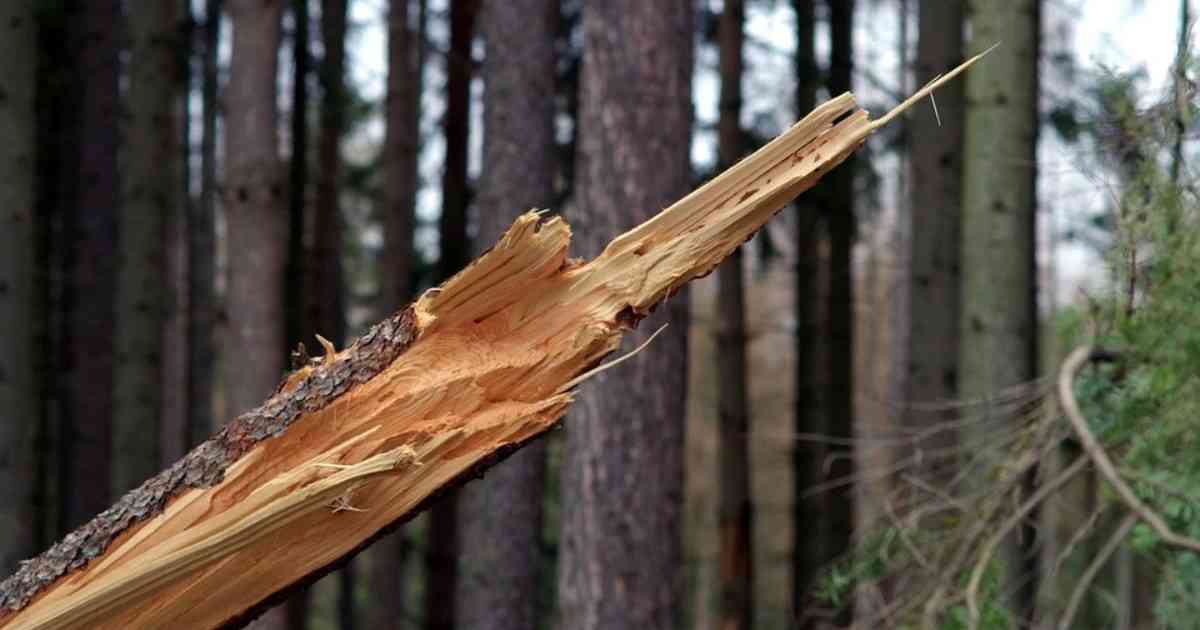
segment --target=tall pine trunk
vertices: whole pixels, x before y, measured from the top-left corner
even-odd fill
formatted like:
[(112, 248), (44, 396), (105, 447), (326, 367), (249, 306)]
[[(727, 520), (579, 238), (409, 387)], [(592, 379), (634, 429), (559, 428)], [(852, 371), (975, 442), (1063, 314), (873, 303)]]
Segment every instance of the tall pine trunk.
[[(439, 245), (438, 280), (444, 281), (464, 267), (468, 260), (467, 212), (469, 201), (468, 165), (472, 63), (472, 47), (479, 0), (461, 0), (450, 4), (450, 46), (446, 59), (446, 108), (443, 120), (445, 143), (445, 157), (442, 182), (442, 209), (439, 225)], [(455, 628), (455, 591), (458, 578), (458, 493), (451, 493), (443, 498), (433, 507), (429, 521), (429, 533), (425, 560), (427, 575), (425, 606), (426, 627), (432, 630)]]
[(119, 182), (117, 168), (119, 105), (119, 46), (120, 1), (98, 0), (71, 5), (67, 18), (75, 60), (73, 81), (80, 98), (77, 109), (77, 146), (65, 139), (63, 150), (76, 152), (78, 162), (62, 171), (76, 181), (64, 187), (66, 198), (64, 240), (66, 272), (63, 348), (66, 365), (62, 436), (63, 446), (60, 480), (64, 524), (68, 530), (103, 510), (110, 501), (113, 400), (115, 294), (117, 286)]
[[(817, 396), (821, 398), (819, 432), (830, 440), (823, 450), (818, 476), (823, 481), (850, 478), (854, 473), (854, 455), (847, 442), (854, 434), (853, 376), (854, 338), (854, 286), (853, 247), (856, 229), (854, 191), (855, 156), (850, 156), (843, 165), (829, 176), (820, 193), (822, 220), (828, 236), (827, 257), (823, 262), (821, 274), (828, 289), (816, 333), (824, 346), (815, 369), (822, 379)], [(811, 551), (817, 567), (826, 565), (850, 547), (855, 521), (853, 485), (843, 484), (820, 494), (817, 534), (812, 544), (820, 545)], [(828, 0), (831, 40), (827, 87), (833, 96), (850, 90), (853, 73), (853, 30), (855, 1), (851, 0)], [(850, 610), (847, 605), (838, 620), (846, 624)]]
[[(341, 143), (345, 128), (346, 106), (345, 71), (345, 45), (347, 25), (347, 0), (321, 0), (321, 30), (324, 53), (319, 72), (322, 94), (318, 135), (318, 174), (312, 233), (313, 250), (307, 258), (305, 297), (307, 322), (314, 331), (333, 342), (337, 348), (342, 348), (346, 338), (344, 285), (342, 267), (343, 232), (340, 199), (342, 174)], [(352, 559), (339, 572), (338, 616), (340, 630), (353, 630), (356, 626), (354, 597), (355, 585), (355, 563)]]
[(36, 353), (37, 315), (35, 181), (35, 70), (37, 66), (37, 40), (33, 1), (15, 1), (0, 5), (0, 56), (12, 66), (0, 76), (0, 92), (6, 96), (0, 103), (0, 160), (0, 224), (0, 317), (5, 329), (0, 336), (0, 572), (15, 572), (18, 562), (32, 555), (36, 540), (34, 508), (34, 442), (41, 416)]
[[(564, 629), (678, 628), (682, 586), (681, 530), (682, 460), (687, 360), (688, 296), (683, 292), (670, 298), (631, 337), (635, 345), (664, 323), (672, 324), (655, 341), (654, 348), (596, 376), (583, 388), (568, 427), (566, 460), (562, 481), (563, 494), (560, 567), (558, 587), (560, 615)], [(692, 117), (691, 94), (693, 3), (688, 0), (622, 1), (585, 4), (583, 17), (584, 53), (576, 159), (577, 242), (579, 255), (594, 256), (612, 236), (659, 211), (688, 188), (690, 171), (688, 150)]]
[[(480, 245), (495, 243), (520, 212), (530, 208), (548, 208), (553, 202), (557, 164), (554, 131), (554, 99), (556, 62), (554, 41), (559, 15), (559, 0), (520, 0), (506, 3), (485, 2), (480, 17), (480, 29), (488, 47), (482, 73), (485, 84), (484, 117), (484, 168), (478, 202)], [(497, 466), (483, 480), (465, 487), (461, 494), (460, 540), (463, 571), (457, 587), (458, 628), (513, 630), (538, 627), (542, 554), (543, 501), (546, 459), (545, 442), (537, 442)]]
[[(388, 68), (385, 118), (386, 134), (383, 150), (383, 204), (384, 248), (381, 273), (381, 304), (384, 313), (391, 313), (402, 307), (411, 298), (413, 269), (413, 228), (418, 180), (418, 160), (420, 145), (420, 101), (422, 81), (425, 0), (419, 0), (415, 29), (410, 23), (409, 0), (390, 0), (388, 20)], [(370, 600), (367, 612), (367, 628), (401, 628), (408, 618), (406, 572), (411, 549), (406, 530), (402, 528), (376, 544), (372, 550), (369, 580)]]
[[(908, 219), (911, 248), (911, 263), (908, 280), (909, 301), (907, 365), (904, 374), (902, 429), (911, 436), (949, 418), (944, 414), (921, 410), (921, 404), (953, 400), (957, 393), (957, 366), (959, 346), (960, 272), (960, 248), (964, 106), (964, 83), (954, 80), (937, 91), (938, 114), (919, 111), (908, 120), (911, 137), (924, 140), (910, 144), (910, 198)], [(963, 57), (964, 0), (948, 0), (940, 3), (919, 3), (916, 81), (920, 85), (959, 63)], [(943, 430), (913, 446), (926, 451), (951, 446), (957, 438), (951, 430)], [(933, 483), (944, 479), (943, 474), (952, 474), (952, 466), (924, 467)], [(899, 461), (915, 455), (913, 449), (898, 454)]]
[(166, 251), (164, 268), (168, 295), (163, 331), (162, 384), (160, 400), (159, 469), (178, 460), (187, 452), (190, 433), (189, 420), (189, 399), (190, 381), (189, 370), (190, 260), (189, 216), (195, 203), (189, 162), (192, 153), (191, 128), (192, 109), (190, 102), (194, 87), (192, 68), (196, 29), (190, 0), (173, 0), (176, 5), (174, 64), (176, 71), (176, 99), (171, 109), (172, 127), (176, 135), (176, 162), (173, 169), (177, 179), (174, 194), (175, 203), (167, 218), (165, 245)]
[(160, 407), (163, 396), (163, 334), (171, 287), (167, 285), (165, 245), (168, 220), (178, 213), (182, 202), (180, 187), (183, 166), (181, 121), (177, 109), (182, 106), (180, 3), (168, 0), (136, 8), (127, 15), (131, 47), (129, 59), (122, 155), (121, 245), (117, 313), (117, 352), (114, 430), (113, 494), (123, 494), (159, 470)]
[[(820, 187), (796, 201), (797, 231), (795, 281), (795, 311), (796, 315), (794, 423), (797, 435), (823, 433), (825, 395), (818, 382), (825, 369), (819, 364), (823, 345), (829, 343), (821, 336), (818, 326), (824, 305), (821, 298), (828, 267), (821, 251), (828, 248), (821, 219), (820, 205), (814, 201), (823, 192)], [(793, 448), (793, 475), (792, 606), (795, 614), (801, 615), (807, 605), (808, 594), (821, 560), (821, 537), (813, 535), (813, 528), (819, 525), (824, 516), (819, 497), (807, 496), (805, 492), (820, 481), (824, 449), (822, 443), (797, 441)], [(816, 0), (793, 0), (793, 10), (796, 18), (797, 38), (794, 66), (796, 76), (795, 111), (797, 120), (815, 109), (820, 72), (816, 58), (815, 44)]]
[[(230, 73), (225, 90), (225, 172), (223, 198), (228, 238), (228, 272), (226, 306), (229, 322), (223, 369), (228, 415), (232, 417), (250, 409), (273, 391), (284, 370), (284, 274), (288, 229), (281, 164), (277, 152), (277, 77), (283, 0), (230, 0), (227, 4), (233, 27)], [(286, 623), (286, 612), (278, 608), (269, 612), (255, 626), (259, 628), (283, 628)]]
[[(720, 423), (719, 478), (720, 627), (724, 629), (744, 629), (753, 626), (753, 580), (752, 505), (750, 488), (748, 379), (746, 354), (747, 338), (742, 253), (739, 247), (719, 269), (717, 362), (719, 378), (719, 419)], [(743, 52), (745, 8), (743, 0), (725, 0), (718, 31), (721, 84), (718, 129), (718, 158), (721, 170), (732, 166), (743, 154), (743, 136), (740, 120), (742, 94)]]
[[(1022, 0), (1005, 3), (971, 0), (968, 5), (971, 36), (967, 54), (977, 53), (1000, 41), (1004, 43), (989, 56), (987, 72), (967, 73), (966, 92), (962, 235), (962, 303), (960, 315), (959, 392), (964, 399), (986, 401), (1001, 390), (1036, 378), (1038, 371), (1038, 328), (1036, 302), (1036, 150), (1038, 111), (1039, 0)], [(1038, 516), (1032, 514), (1009, 548), (1005, 586), (1015, 590), (1013, 606), (1017, 620), (1031, 620), (1038, 579), (1033, 526)]]
[(189, 309), (188, 320), (189, 428), (188, 447), (201, 443), (211, 430), (215, 358), (214, 325), (216, 312), (215, 293), (215, 219), (218, 199), (216, 154), (218, 109), (218, 47), (220, 39), (222, 0), (206, 0), (201, 67), (202, 132), (200, 141), (201, 161), (200, 192), (198, 202), (191, 207), (188, 228)]

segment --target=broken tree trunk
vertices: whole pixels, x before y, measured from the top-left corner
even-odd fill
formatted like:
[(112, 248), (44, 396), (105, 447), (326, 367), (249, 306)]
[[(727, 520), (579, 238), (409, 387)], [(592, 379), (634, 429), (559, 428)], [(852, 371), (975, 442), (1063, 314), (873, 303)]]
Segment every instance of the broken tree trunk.
[[(708, 273), (786, 204), (859, 147), (870, 133), (939, 85), (933, 83), (883, 118), (872, 123), (849, 92), (829, 101), (774, 141), (645, 223), (616, 238), (599, 257), (587, 262), (567, 258), (571, 232), (564, 220), (530, 212), (520, 216), (496, 246), (456, 276), (376, 326), (349, 347), (288, 376), (265, 404), (234, 419), (206, 442), (0, 583), (0, 629), (240, 626), (292, 589), (316, 579), (419, 511), (427, 503), (554, 426), (573, 400), (572, 390), (620, 343), (622, 334), (687, 281)], [(939, 81), (952, 78), (974, 59)]]

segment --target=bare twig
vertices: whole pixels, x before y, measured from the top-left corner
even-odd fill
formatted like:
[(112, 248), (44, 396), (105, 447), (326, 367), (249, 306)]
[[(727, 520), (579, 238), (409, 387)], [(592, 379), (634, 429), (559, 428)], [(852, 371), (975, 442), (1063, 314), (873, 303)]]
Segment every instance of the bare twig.
[(1073, 591), (1066, 609), (1058, 625), (1059, 630), (1069, 630), (1085, 595), (1099, 572), (1112, 554), (1116, 551), (1134, 525), (1138, 522), (1139, 518), (1136, 514), (1130, 513), (1121, 522), (1116, 531), (1112, 534), (1081, 576)]
[(1200, 541), (1174, 532), (1162, 517), (1139, 498), (1121, 476), (1109, 456), (1090, 429), (1080, 410), (1073, 391), (1074, 380), (1080, 370), (1090, 361), (1111, 359), (1112, 354), (1084, 345), (1077, 348), (1067, 357), (1059, 371), (1058, 390), (1061, 406), (1082, 447), (1103, 477), (1112, 487), (1122, 502), (1144, 522), (1154, 530), (1164, 542), (1172, 546), (1200, 553)]

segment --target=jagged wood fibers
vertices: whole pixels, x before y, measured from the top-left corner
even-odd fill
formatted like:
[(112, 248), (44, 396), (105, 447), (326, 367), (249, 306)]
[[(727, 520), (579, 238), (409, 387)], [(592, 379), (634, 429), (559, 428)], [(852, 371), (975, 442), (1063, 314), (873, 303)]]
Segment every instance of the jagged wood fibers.
[[(601, 255), (588, 262), (567, 258), (571, 232), (565, 221), (530, 212), (520, 216), (496, 246), (448, 282), (381, 323), (347, 349), (290, 375), (261, 407), (234, 420), (209, 440), (0, 584), (0, 629), (210, 627), (239, 626), (295, 586), (315, 579), (421, 509), (429, 500), (554, 426), (571, 404), (576, 380), (618, 347), (623, 333), (686, 282), (708, 273), (786, 204), (859, 147), (873, 131), (941, 83), (932, 84), (879, 121), (871, 122), (850, 93), (831, 99), (774, 141), (650, 220), (613, 240)], [(949, 80), (975, 59), (940, 80)]]

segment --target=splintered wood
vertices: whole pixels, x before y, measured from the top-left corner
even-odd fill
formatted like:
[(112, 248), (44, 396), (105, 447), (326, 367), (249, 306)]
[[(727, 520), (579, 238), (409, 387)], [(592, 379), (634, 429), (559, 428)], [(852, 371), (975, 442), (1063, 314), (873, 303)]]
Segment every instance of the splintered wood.
[(649, 221), (614, 239), (601, 255), (588, 262), (569, 259), (570, 228), (562, 219), (530, 212), (520, 216), (496, 246), (442, 286), (382, 323), (350, 347), (290, 376), (263, 406), (232, 421), (217, 435), (0, 584), (0, 626), (6, 630), (45, 628), (211, 628), (241, 624), (295, 586), (311, 581), (414, 514), (431, 499), (554, 426), (570, 406), (576, 380), (618, 347), (623, 333), (685, 283), (710, 271), (784, 206), (860, 146), (872, 131), (936, 87), (935, 83), (874, 124), (848, 93), (830, 100), (778, 138)]

